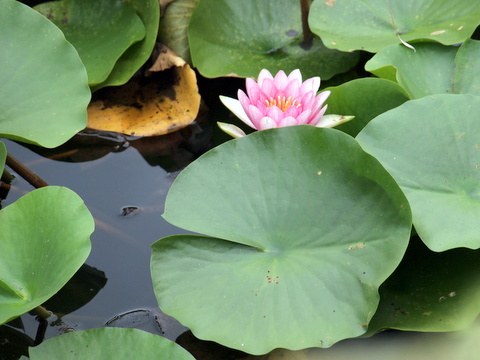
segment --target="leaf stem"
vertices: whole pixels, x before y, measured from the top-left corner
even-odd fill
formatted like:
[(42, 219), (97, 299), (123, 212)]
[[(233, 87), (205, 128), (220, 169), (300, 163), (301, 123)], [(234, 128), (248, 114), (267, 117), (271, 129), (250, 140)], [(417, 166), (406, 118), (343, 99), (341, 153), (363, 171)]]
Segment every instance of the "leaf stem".
[(311, 0), (300, 0), (301, 12), (302, 27), (303, 35), (303, 40), (301, 44), (301, 47), (306, 50), (310, 49), (312, 45), (313, 37), (313, 33), (312, 33), (308, 24), (308, 18), (310, 7)]
[(9, 154), (7, 154), (6, 163), (11, 169), (27, 181), (33, 186), (37, 188), (48, 186), (46, 182), (34, 173), (19, 161)]
[(52, 313), (42, 306), (40, 305), (30, 311), (32, 312), (40, 318), (43, 319), (48, 319), (51, 315), (52, 317)]

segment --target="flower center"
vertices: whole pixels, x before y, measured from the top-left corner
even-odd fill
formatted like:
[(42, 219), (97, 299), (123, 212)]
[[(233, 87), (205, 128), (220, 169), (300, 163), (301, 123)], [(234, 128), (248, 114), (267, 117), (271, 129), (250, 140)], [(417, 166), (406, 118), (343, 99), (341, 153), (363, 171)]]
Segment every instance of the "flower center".
[(271, 97), (267, 100), (266, 98), (265, 102), (268, 109), (272, 106), (276, 106), (284, 112), (289, 108), (293, 106), (298, 107), (302, 106), (300, 105), (302, 104), (297, 104), (297, 100), (296, 99), (292, 101), (291, 97), (286, 98), (285, 96), (281, 97), (279, 95), (276, 99)]

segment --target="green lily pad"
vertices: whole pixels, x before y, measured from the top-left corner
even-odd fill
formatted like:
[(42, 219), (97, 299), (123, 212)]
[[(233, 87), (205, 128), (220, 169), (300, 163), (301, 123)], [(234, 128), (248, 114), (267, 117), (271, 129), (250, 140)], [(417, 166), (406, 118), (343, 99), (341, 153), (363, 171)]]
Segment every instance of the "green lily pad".
[(365, 150), (375, 156), (395, 178), (407, 197), (412, 208), (413, 220), (416, 231), (428, 247), (434, 251), (444, 251), (452, 248), (463, 247), (474, 249), (480, 248), (480, 143), (478, 135), (480, 131), (480, 98), (472, 95), (447, 95), (441, 94), (410, 101), (375, 118), (358, 134), (357, 139)]
[(382, 113), (387, 111), (400, 105), (409, 99), (408, 95), (404, 89), (399, 85), (391, 81), (375, 78), (363, 78), (350, 81), (335, 87), (328, 88), (324, 89), (332, 91), (327, 101), (328, 105), (327, 114), (338, 114), (353, 115), (356, 117), (351, 121), (337, 126), (336, 129), (343, 131), (352, 136), (356, 136), (366, 125), (369, 121)]
[(447, 47), (437, 43), (423, 43), (415, 45), (416, 51), (409, 49), (402, 45), (394, 45), (384, 48), (369, 61), (365, 64), (365, 69), (380, 77), (388, 78), (398, 82), (403, 87), (404, 87), (412, 99), (420, 98), (428, 95), (453, 93), (452, 77), (456, 65), (454, 61), (458, 48), (453, 46)]
[(277, 0), (273, 1), (255, 0), (234, 1), (230, 0), (202, 0), (196, 7), (191, 19), (188, 31), (188, 36), (193, 64), (197, 67), (201, 74), (207, 77), (215, 77), (233, 75), (244, 77), (256, 77), (263, 68), (275, 73), (281, 69), (288, 73), (295, 69), (299, 68), (306, 77), (320, 76), (323, 80), (330, 79), (333, 75), (347, 71), (358, 62), (358, 53), (344, 53), (326, 48), (318, 38), (314, 39), (312, 47), (308, 50), (301, 46), (303, 40), (302, 33), (301, 14), (299, 2), (295, 0)]
[(382, 78), (389, 79), (396, 82), (406, 89), (411, 98), (420, 98), (424, 96), (443, 93), (448, 94), (454, 93), (480, 95), (480, 68), (477, 60), (480, 55), (480, 41), (468, 39), (463, 45), (446, 47), (436, 43), (425, 43), (417, 44), (415, 52), (401, 45), (393, 45), (383, 49), (365, 64), (365, 69)]
[(365, 153), (351, 137), (337, 130), (318, 128), (306, 125), (260, 131), (223, 144), (210, 151), (188, 166), (178, 177), (169, 191), (166, 202), (165, 219), (176, 226), (213, 237), (189, 235), (164, 238), (154, 244), (151, 265), (155, 294), (162, 310), (190, 328), (197, 337), (210, 340), (253, 354), (263, 354), (275, 348), (300, 349), (310, 347), (328, 347), (340, 340), (361, 335), (365, 330), (378, 304), (378, 287), (393, 271), (401, 260), (409, 239), (411, 222), (409, 206), (403, 194), (390, 176), (374, 158)]
[(48, 360), (61, 358), (63, 360), (89, 360), (93, 359), (98, 360), (130, 360), (134, 359), (151, 360), (165, 359), (186, 360), (193, 360), (194, 358), (185, 350), (175, 343), (157, 335), (151, 334), (137, 329), (119, 328), (98, 328), (81, 331), (72, 332), (51, 338), (38, 346), (29, 348), (29, 352), (30, 360)]
[(87, 116), (87, 107), (90, 96), (85, 69), (75, 49), (66, 41), (62, 32), (42, 15), (17, 1), (5, 0), (0, 2), (0, 59), (2, 65), (0, 71), (0, 136), (46, 147), (55, 147), (65, 142), (86, 126)]
[(145, 26), (133, 7), (121, 0), (63, 0), (49, 2), (38, 5), (34, 8), (43, 14), (60, 28), (69, 42), (76, 48), (88, 73), (89, 84), (93, 86), (103, 82), (108, 77), (120, 56), (133, 44), (145, 38)]
[(374, 0), (315, 0), (311, 7), (309, 22), (312, 31), (321, 37), (326, 47), (347, 51), (359, 49), (371, 52), (377, 52), (383, 48), (395, 44), (400, 44), (402, 40), (408, 43), (415, 40), (428, 39), (447, 45), (460, 43), (469, 38), (480, 23), (480, 2), (465, 0), (452, 1), (448, 0), (410, 0), (396, 1)]
[(75, 273), (85, 261), (90, 251), (91, 246), (89, 238), (94, 228), (93, 218), (81, 199), (71, 190), (61, 187), (49, 186), (32, 191), (0, 211), (0, 279), (0, 325), (40, 305), (60, 290)]
[(142, 41), (138, 42), (133, 45), (121, 56), (107, 79), (100, 84), (92, 88), (94, 91), (107, 86), (116, 86), (125, 84), (140, 68), (150, 57), (155, 44), (158, 32), (160, 13), (159, 4), (159, 0), (126, 0), (135, 10), (143, 22), (145, 29), (145, 36)]
[(468, 39), (458, 50), (455, 60), (455, 71), (453, 75), (453, 86), (455, 93), (462, 93), (480, 96), (480, 61), (477, 60), (480, 58), (480, 41)]
[(379, 307), (370, 324), (368, 333), (372, 334), (381, 329), (390, 328), (411, 331), (425, 331), (438, 332), (455, 331), (463, 329), (472, 323), (480, 313), (480, 250), (460, 249), (454, 249), (439, 253), (431, 252), (417, 239), (413, 239), (400, 265), (391, 276), (380, 288), (380, 294), (381, 298)]

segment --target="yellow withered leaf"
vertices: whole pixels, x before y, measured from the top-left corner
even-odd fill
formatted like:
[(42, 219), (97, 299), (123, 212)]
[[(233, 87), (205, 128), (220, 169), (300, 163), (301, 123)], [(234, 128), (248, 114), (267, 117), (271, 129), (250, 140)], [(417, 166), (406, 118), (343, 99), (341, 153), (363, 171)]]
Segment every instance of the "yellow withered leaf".
[(126, 85), (116, 88), (109, 88), (97, 99), (91, 102), (88, 108), (88, 128), (105, 131), (109, 131), (138, 136), (156, 136), (171, 133), (187, 126), (196, 119), (200, 105), (200, 98), (195, 73), (187, 63), (182, 66), (175, 66), (167, 70), (150, 73), (150, 76), (139, 80), (133, 79)]

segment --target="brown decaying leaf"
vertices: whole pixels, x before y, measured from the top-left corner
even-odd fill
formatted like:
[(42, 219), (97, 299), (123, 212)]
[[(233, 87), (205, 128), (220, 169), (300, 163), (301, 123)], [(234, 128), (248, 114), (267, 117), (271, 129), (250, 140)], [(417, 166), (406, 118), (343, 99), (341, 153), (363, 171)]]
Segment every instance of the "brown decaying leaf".
[(175, 66), (175, 67), (179, 67), (183, 66), (187, 63), (173, 51), (166, 46), (162, 44), (157, 44), (151, 57), (156, 58), (156, 59), (153, 65), (148, 69), (147, 74), (148, 76), (152, 72), (156, 72), (165, 70)]
[(109, 88), (104, 97), (100, 99), (92, 101), (88, 108), (88, 128), (105, 131), (109, 131), (138, 136), (153, 136), (171, 133), (187, 126), (194, 121), (197, 116), (200, 105), (200, 99), (195, 73), (187, 63), (161, 72), (152, 72), (150, 76), (140, 80), (134, 79), (124, 86), (117, 88)]

